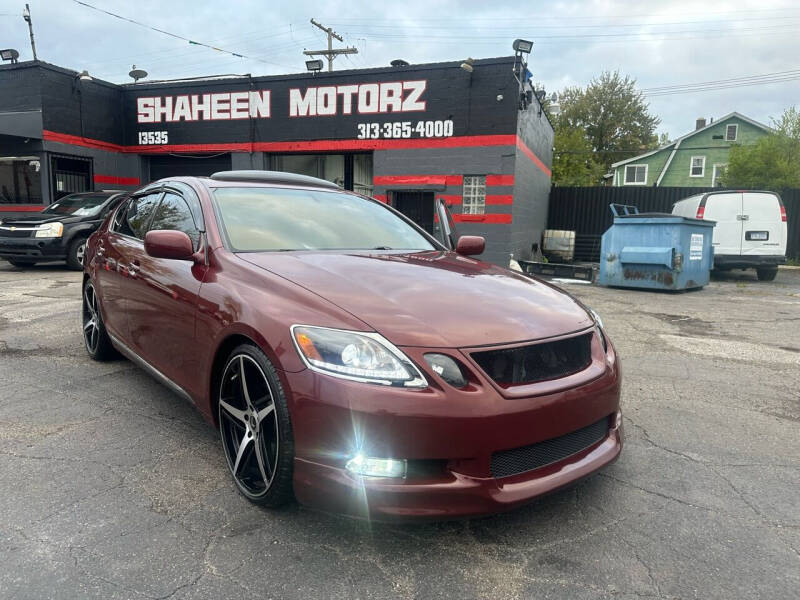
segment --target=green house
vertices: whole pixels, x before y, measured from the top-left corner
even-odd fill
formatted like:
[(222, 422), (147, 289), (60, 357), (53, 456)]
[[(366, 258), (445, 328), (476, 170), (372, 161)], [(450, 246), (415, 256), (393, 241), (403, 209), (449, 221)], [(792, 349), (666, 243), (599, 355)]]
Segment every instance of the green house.
[(708, 125), (703, 117), (697, 120), (695, 130), (655, 150), (612, 164), (608, 178), (613, 186), (713, 187), (720, 186), (719, 179), (728, 161), (729, 149), (736, 144), (744, 145), (752, 144), (772, 130), (768, 127), (734, 111)]

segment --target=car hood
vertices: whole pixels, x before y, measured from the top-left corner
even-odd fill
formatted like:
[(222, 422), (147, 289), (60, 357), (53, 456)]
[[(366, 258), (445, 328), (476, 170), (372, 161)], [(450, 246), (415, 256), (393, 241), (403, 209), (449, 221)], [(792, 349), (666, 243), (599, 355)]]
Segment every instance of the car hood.
[(377, 254), (314, 252), (285, 252), (239, 253), (240, 258), (304, 287), (356, 316), (398, 346), (465, 347), (516, 342), (554, 336), (586, 328), (592, 324), (591, 317), (570, 295), (550, 285), (487, 263), (447, 252), (434, 251), (409, 254), (383, 253)]
[(65, 215), (60, 215), (37, 213), (22, 217), (8, 218), (1, 218), (3, 225), (26, 226), (31, 226), (53, 222), (61, 222), (65, 224), (75, 223), (87, 218), (85, 217), (77, 217)]

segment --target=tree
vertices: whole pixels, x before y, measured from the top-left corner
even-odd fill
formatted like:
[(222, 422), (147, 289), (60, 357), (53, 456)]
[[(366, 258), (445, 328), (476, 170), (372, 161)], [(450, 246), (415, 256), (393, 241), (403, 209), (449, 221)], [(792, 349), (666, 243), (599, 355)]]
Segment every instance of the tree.
[(800, 111), (794, 106), (784, 111), (780, 119), (773, 121), (774, 131), (751, 145), (736, 145), (731, 148), (727, 167), (721, 178), (722, 185), (726, 187), (780, 191), (787, 188), (800, 188)]
[[(599, 182), (595, 172), (605, 173), (613, 163), (658, 146), (655, 130), (661, 120), (650, 114), (643, 95), (635, 89), (636, 80), (616, 72), (605, 72), (591, 81), (585, 89), (574, 87), (567, 88), (559, 94), (560, 111), (555, 120), (556, 137), (554, 167), (554, 175), (557, 171), (574, 179), (576, 161), (571, 156), (579, 146), (576, 131), (586, 139), (585, 180), (595, 184)], [(561, 185), (566, 183), (554, 176), (554, 182)], [(559, 161), (567, 164), (559, 166)], [(568, 144), (561, 148), (560, 144)]]
[(554, 183), (563, 186), (585, 186), (600, 185), (605, 168), (596, 162), (592, 148), (584, 133), (578, 129), (571, 129), (556, 125), (555, 142), (556, 153), (553, 160), (552, 177)]

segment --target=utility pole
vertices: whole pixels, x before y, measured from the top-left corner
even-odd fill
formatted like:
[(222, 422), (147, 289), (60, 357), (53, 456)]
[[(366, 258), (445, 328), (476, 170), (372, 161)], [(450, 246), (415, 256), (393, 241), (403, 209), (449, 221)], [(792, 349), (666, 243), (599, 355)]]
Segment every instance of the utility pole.
[(29, 30), (31, 46), (34, 60), (38, 60), (36, 51), (32, 21), (30, 13), (29, 4), (26, 3), (25, 8), (23, 12), (23, 19), (27, 22)]
[(330, 28), (325, 27), (312, 18), (311, 23), (323, 31), (327, 34), (327, 50), (304, 51), (304, 55), (312, 56), (321, 55), (326, 57), (328, 62), (328, 71), (331, 72), (333, 70), (332, 65), (334, 59), (341, 54), (358, 54), (358, 49), (354, 47), (349, 47), (338, 49), (333, 49), (333, 37), (343, 43), (344, 39)]

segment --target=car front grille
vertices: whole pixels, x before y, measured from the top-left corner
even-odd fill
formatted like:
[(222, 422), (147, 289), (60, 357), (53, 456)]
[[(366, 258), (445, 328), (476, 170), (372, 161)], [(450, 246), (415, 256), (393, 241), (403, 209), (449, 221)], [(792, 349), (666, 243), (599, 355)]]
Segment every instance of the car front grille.
[(538, 343), (509, 349), (493, 350), (471, 353), (472, 357), (485, 373), (499, 385), (506, 387), (560, 378), (581, 371), (591, 363), (591, 332), (574, 337), (550, 342)]
[(29, 229), (22, 229), (16, 228), (12, 230), (12, 229), (5, 227), (0, 227), (0, 237), (5, 238), (28, 238), (32, 236), (35, 230)]
[(588, 448), (605, 438), (609, 429), (609, 418), (607, 417), (588, 426), (565, 435), (522, 447), (493, 453), (491, 459), (491, 473), (494, 478), (502, 478), (527, 472), (557, 462)]

